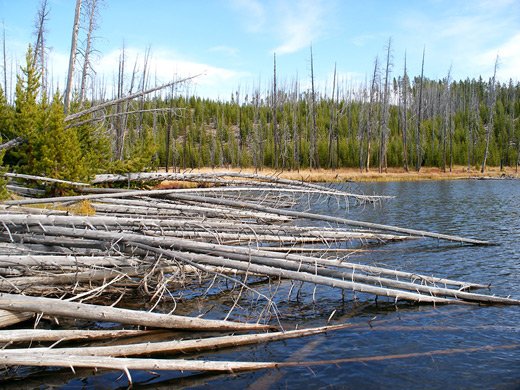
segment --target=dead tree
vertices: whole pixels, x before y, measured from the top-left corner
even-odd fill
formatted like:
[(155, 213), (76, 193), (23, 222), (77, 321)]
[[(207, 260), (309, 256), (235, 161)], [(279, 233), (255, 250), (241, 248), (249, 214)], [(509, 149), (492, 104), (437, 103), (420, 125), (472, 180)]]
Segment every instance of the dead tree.
[(312, 114), (311, 137), (309, 159), (309, 166), (312, 171), (313, 166), (314, 167), (319, 170), (319, 155), (317, 138), (316, 111), (316, 102), (314, 80), (313, 64), (313, 60), (312, 45), (310, 49), (311, 55), (311, 88), (312, 110)]
[(499, 60), (499, 56), (497, 55), (495, 63), (493, 76), (490, 80), (489, 85), (488, 101), (489, 109), (489, 114), (487, 126), (486, 131), (486, 138), (484, 155), (483, 162), (481, 170), (481, 173), (484, 173), (486, 165), (488, 152), (489, 142), (491, 132), (493, 124), (493, 114), (495, 102), (495, 83), (496, 73), (498, 65)]
[(369, 102), (369, 107), (367, 133), (367, 147), (366, 168), (366, 172), (369, 172), (370, 168), (371, 143), (374, 127), (376, 123), (376, 105), (377, 97), (378, 83), (379, 63), (378, 56), (376, 56), (374, 64), (374, 68), (371, 85), (370, 91)]
[(406, 59), (406, 52), (405, 50), (404, 65), (404, 72), (401, 89), (402, 93), (403, 103), (403, 125), (402, 129), (403, 151), (403, 162), (405, 171), (409, 173), (407, 152), (408, 148), (407, 142), (408, 128), (408, 101), (409, 79), (407, 74)]
[(421, 152), (420, 147), (421, 131), (422, 109), (422, 98), (423, 86), (424, 66), (425, 48), (423, 48), (423, 53), (421, 70), (420, 85), (418, 103), (417, 123), (416, 130), (416, 137), (415, 141), (416, 145), (416, 171), (419, 172), (421, 167)]
[(274, 67), (273, 88), (272, 103), (273, 107), (272, 112), (273, 120), (273, 126), (274, 148), (274, 164), (275, 170), (278, 170), (278, 148), (279, 144), (277, 127), (277, 101), (276, 68), (276, 53), (274, 53)]
[(329, 135), (329, 167), (334, 171), (335, 166), (334, 155), (334, 142), (338, 142), (337, 136), (335, 130), (335, 118), (336, 118), (334, 97), (336, 85), (336, 62), (335, 64), (332, 89), (331, 102), (330, 116)]
[(86, 87), (86, 83), (89, 70), (91, 66), (90, 61), (90, 55), (93, 51), (92, 46), (92, 36), (94, 29), (98, 26), (96, 25), (97, 9), (97, 0), (89, 0), (92, 2), (89, 4), (88, 0), (87, 1), (85, 11), (85, 17), (88, 21), (88, 31), (83, 56), (84, 54), (84, 58), (80, 91), (79, 97), (81, 102), (85, 99)]
[(81, 0), (77, 0), (76, 5), (75, 15), (73, 29), (70, 54), (68, 71), (67, 78), (67, 82), (65, 91), (64, 102), (64, 112), (66, 116), (69, 109), (70, 101), (72, 93), (72, 86), (74, 70), (77, 51), (77, 43), (79, 27), (81, 4)]
[(385, 81), (383, 93), (383, 102), (382, 123), (380, 127), (379, 169), (379, 173), (382, 173), (383, 171), (387, 171), (387, 141), (389, 134), (388, 120), (389, 112), (389, 88), (388, 84), (390, 71), (393, 65), (391, 61), (392, 56), (391, 51), (392, 40), (390, 36), (386, 47), (387, 51), (387, 57), (385, 75)]
[(7, 102), (8, 102), (7, 79), (7, 67), (6, 48), (5, 25), (5, 23), (3, 23), (3, 60), (4, 80), (4, 93), (6, 101)]
[(36, 33), (37, 38), (35, 48), (35, 58), (37, 65), (40, 69), (41, 75), (41, 82), (42, 94), (45, 95), (46, 87), (46, 76), (45, 53), (45, 34), (46, 32), (45, 25), (48, 19), (49, 14), (50, 10), (48, 6), (47, 0), (41, 0), (36, 19), (35, 23)]

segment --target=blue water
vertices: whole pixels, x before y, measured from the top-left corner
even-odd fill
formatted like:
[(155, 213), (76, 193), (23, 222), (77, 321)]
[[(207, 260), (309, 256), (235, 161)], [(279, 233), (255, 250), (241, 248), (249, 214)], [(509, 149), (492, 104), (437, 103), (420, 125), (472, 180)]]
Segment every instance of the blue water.
[[(275, 297), (281, 317), (280, 321), (286, 328), (323, 326), (331, 316), (330, 324), (350, 323), (353, 327), (324, 335), (233, 349), (217, 353), (207, 353), (199, 358), (246, 361), (282, 361), (292, 360), (310, 362), (308, 367), (303, 366), (234, 374), (208, 374), (165, 372), (155, 375), (145, 372), (133, 372), (134, 388), (145, 389), (210, 388), (249, 389), (360, 389), (520, 389), (520, 307), (437, 306), (403, 303), (381, 298), (376, 302), (373, 296), (306, 285), (298, 289), (299, 283), (289, 296), (291, 282), (281, 282)], [(491, 289), (482, 292), (520, 299), (520, 181), (492, 181), (457, 181), (356, 184), (350, 189), (357, 192), (396, 196), (380, 205), (352, 206), (347, 213), (332, 203), (322, 203), (311, 208), (312, 212), (332, 214), (372, 222), (456, 235), (497, 242), (501, 246), (481, 247), (442, 242), (434, 239), (418, 240), (369, 247), (369, 251), (352, 254), (347, 260), (364, 264), (383, 264), (390, 268), (491, 285)], [(120, 373), (96, 374), (91, 372), (73, 380), (63, 387), (69, 389), (126, 388), (128, 381)], [(222, 318), (228, 309), (218, 305), (210, 311), (212, 316)], [(270, 291), (268, 285), (260, 283), (257, 288), (266, 294)], [(371, 358), (376, 360), (358, 361), (363, 358)]]
[[(332, 323), (348, 322), (360, 326), (324, 335), (246, 348), (229, 356), (236, 359), (282, 361), (292, 358), (303, 361), (330, 361), (326, 364), (241, 374), (207, 381), (205, 385), (195, 384), (194, 388), (225, 387), (230, 389), (251, 388), (306, 388), (341, 389), (377, 388), (394, 389), (485, 389), (494, 388), (511, 389), (520, 388), (520, 307), (482, 307), (418, 305), (380, 300), (377, 304), (371, 296), (348, 292), (343, 297), (340, 292), (319, 286), (314, 296), (316, 303), (312, 303), (313, 286), (307, 286), (301, 294), (299, 303), (294, 298), (279, 302), (279, 310), (287, 315), (285, 321), (305, 327), (323, 325), (335, 309)], [(344, 210), (335, 210), (336, 215), (372, 222), (456, 235), (497, 242), (501, 246), (479, 247), (442, 242), (432, 239), (378, 246), (369, 251), (351, 256), (348, 260), (365, 264), (383, 264), (391, 268), (492, 285), (491, 290), (484, 292), (520, 298), (520, 181), (454, 181), (357, 184), (351, 190), (368, 194), (390, 195), (396, 197), (377, 206), (351, 207), (346, 215)], [(333, 203), (317, 205), (312, 212), (332, 213)], [(343, 360), (364, 357), (388, 357), (377, 361), (356, 362)], [(394, 355), (418, 354), (417, 355), (388, 358)]]

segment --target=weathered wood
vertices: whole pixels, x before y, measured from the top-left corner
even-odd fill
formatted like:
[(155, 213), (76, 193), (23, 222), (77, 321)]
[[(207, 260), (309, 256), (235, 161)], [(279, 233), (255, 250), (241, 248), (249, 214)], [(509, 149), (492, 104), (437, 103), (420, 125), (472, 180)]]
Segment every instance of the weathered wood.
[(216, 330), (258, 330), (267, 329), (270, 327), (259, 324), (237, 323), (227, 321), (211, 320), (173, 315), (130, 310), (111, 307), (78, 303), (49, 298), (23, 296), (16, 294), (0, 293), (0, 308), (15, 311), (40, 313), (60, 317), (79, 318), (94, 321), (111, 322), (160, 328), (179, 329)]
[(128, 370), (145, 370), (156, 371), (160, 370), (169, 371), (173, 370), (178, 371), (222, 371), (231, 372), (264, 369), (276, 367), (277, 363), (263, 362), (207, 361), (199, 360), (132, 358), (119, 358), (95, 356), (69, 355), (55, 355), (44, 352), (36, 353), (31, 353), (30, 351), (14, 352), (5, 349), (0, 352), (0, 364), (7, 365), (37, 366), (44, 367), (88, 367), (97, 368), (118, 369), (123, 371), (129, 375)]
[(80, 118), (87, 115), (91, 114), (95, 112), (103, 110), (108, 107), (149, 94), (176, 84), (186, 82), (200, 76), (201, 75), (195, 75), (178, 80), (174, 81), (142, 91), (137, 92), (121, 98), (116, 99), (99, 104), (77, 113), (71, 114), (65, 117), (64, 120), (66, 123)]
[(0, 144), (0, 151), (3, 150), (9, 150), (21, 145), (26, 142), (28, 142), (23, 138), (21, 137), (17, 137), (13, 139), (2, 144)]
[[(302, 281), (377, 295), (419, 302), (468, 304), (473, 302), (494, 304), (515, 305), (520, 305), (520, 300), (477, 294), (437, 287), (432, 287), (375, 277), (353, 274), (346, 274), (331, 270), (326, 270), (316, 267), (305, 266), (300, 264), (293, 264), (286, 262), (283, 266), (281, 261), (271, 260), (261, 261), (268, 266), (254, 264), (255, 261), (262, 262), (251, 257), (242, 261), (218, 258), (214, 256), (206, 255), (188, 254), (149, 247), (147, 249), (156, 251), (162, 254), (182, 261), (185, 257), (191, 261), (214, 265), (219, 265), (267, 275)], [(367, 282), (379, 284), (377, 286), (368, 285), (360, 282)], [(440, 296), (451, 297), (456, 299), (437, 298)], [(410, 294), (406, 290), (415, 292)], [(348, 278), (352, 281), (344, 280)], [(403, 290), (394, 289), (399, 288)]]
[(55, 183), (66, 184), (74, 186), (90, 186), (90, 184), (86, 183), (70, 181), (40, 176), (21, 174), (5, 172), (4, 175), (6, 177), (13, 178), (17, 178), (29, 180), (42, 181)]
[[(255, 334), (222, 336), (188, 340), (176, 340), (170, 341), (138, 343), (134, 344), (71, 348), (55, 348), (51, 349), (43, 348), (32, 348), (30, 353), (47, 353), (53, 355), (74, 355), (97, 356), (110, 356), (114, 357), (127, 356), (133, 356), (164, 353), (180, 353), (199, 352), (217, 349), (271, 342), (315, 335), (343, 329), (350, 326), (350, 324), (340, 324), (315, 328), (276, 332)], [(105, 338), (106, 336), (102, 334), (110, 332), (100, 331), (100, 336), (92, 335), (88, 334), (94, 331), (74, 331), (69, 336), (63, 331), (45, 331), (41, 336), (48, 337), (47, 341), (53, 338), (52, 332), (63, 333), (63, 337), (70, 337), (87, 338), (94, 337)], [(21, 335), (24, 341), (28, 341), (27, 335)], [(17, 351), (24, 352), (20, 349), (16, 350), (10, 349), (11, 352)], [(0, 333), (0, 342), (2, 341), (1, 332)], [(119, 333), (113, 332), (116, 336)], [(121, 336), (125, 336), (123, 332)]]
[[(0, 330), (0, 343), (35, 342), (69, 341), (76, 340), (97, 340), (118, 338), (139, 336), (157, 333), (157, 331), (133, 330), (58, 330), (36, 329), (17, 329), (13, 330)], [(46, 347), (40, 350), (48, 350)]]
[(172, 192), (167, 195), (175, 199), (190, 200), (197, 200), (205, 202), (217, 204), (251, 209), (264, 212), (289, 216), (299, 218), (324, 221), (361, 227), (370, 229), (374, 229), (388, 231), (413, 235), (419, 237), (427, 237), (476, 245), (499, 245), (496, 243), (450, 235), (436, 233), (413, 229), (404, 228), (393, 226), (354, 220), (326, 215), (316, 214), (291, 210), (278, 209), (257, 204), (206, 197), (201, 197), (193, 195), (188, 196), (180, 194), (176, 194)]
[(32, 313), (20, 312), (0, 309), (0, 328), (7, 327), (30, 319), (35, 315)]

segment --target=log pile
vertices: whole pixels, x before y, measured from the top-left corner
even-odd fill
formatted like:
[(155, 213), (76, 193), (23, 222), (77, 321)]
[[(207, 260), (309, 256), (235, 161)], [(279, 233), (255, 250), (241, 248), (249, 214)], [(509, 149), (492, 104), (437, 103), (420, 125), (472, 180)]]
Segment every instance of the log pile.
[[(140, 180), (163, 179), (194, 182), (198, 187), (186, 189), (100, 191), (79, 196), (5, 201), (0, 208), (0, 328), (33, 318), (56, 318), (59, 323), (68, 319), (82, 320), (86, 330), (0, 330), (0, 342), (5, 343), (0, 359), (2, 364), (113, 368), (124, 370), (130, 380), (130, 369), (214, 370), (233, 371), (274, 367), (277, 363), (224, 362), (126, 357), (157, 353), (182, 353), (291, 338), (335, 330), (342, 326), (283, 332), (274, 298), (254, 289), (250, 281), (259, 279), (275, 282), (289, 280), (387, 297), (394, 301), (403, 300), (422, 303), (475, 305), (480, 304), (518, 305), (520, 300), (475, 293), (470, 290), (489, 286), (348, 262), (343, 254), (368, 243), (384, 244), (390, 241), (433, 238), (475, 245), (492, 245), (485, 241), (359, 221), (296, 210), (298, 205), (327, 201), (343, 212), (356, 205), (383, 201), (383, 197), (360, 195), (319, 185), (249, 174), (214, 173), (206, 174), (133, 175)], [(240, 292), (225, 319), (212, 319), (158, 312), (157, 307), (175, 307), (172, 291), (189, 290), (196, 284), (210, 290), (220, 279), (228, 286), (226, 291)], [(154, 336), (154, 343), (132, 343), (124, 346), (113, 342), (110, 347), (83, 347), (47, 348), (55, 342)], [(251, 323), (252, 313), (236, 309), (247, 296), (254, 296), (256, 320)], [(114, 323), (132, 330), (88, 330), (102, 323)], [(130, 181), (129, 176), (102, 176), (96, 182)], [(123, 298), (143, 302), (141, 310), (132, 310)], [(25, 349), (20, 347), (30, 340), (44, 347)], [(158, 335), (144, 329), (170, 329)], [(171, 331), (192, 333), (180, 335)]]

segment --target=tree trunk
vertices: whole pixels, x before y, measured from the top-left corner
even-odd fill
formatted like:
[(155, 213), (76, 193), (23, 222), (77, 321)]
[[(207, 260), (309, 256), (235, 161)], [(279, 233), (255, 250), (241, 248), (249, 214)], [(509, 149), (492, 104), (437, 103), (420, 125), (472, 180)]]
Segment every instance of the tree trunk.
[(89, 12), (90, 14), (89, 22), (89, 26), (86, 45), (84, 56), (84, 61), (83, 65), (82, 78), (80, 90), (80, 103), (85, 99), (86, 87), (86, 82), (88, 73), (88, 69), (90, 65), (89, 60), (90, 51), (91, 51), (92, 34), (94, 26), (95, 14), (96, 0), (92, 0), (92, 4)]
[(493, 76), (489, 83), (489, 113), (488, 122), (486, 130), (486, 138), (484, 155), (483, 162), (481, 170), (481, 174), (485, 172), (486, 165), (488, 152), (490, 135), (492, 130), (493, 124), (493, 115), (495, 100), (494, 94), (495, 92), (495, 81), (499, 58), (497, 54), (495, 63)]
[(422, 65), (421, 70), (420, 86), (418, 106), (417, 122), (416, 139), (416, 171), (419, 172), (421, 167), (421, 158), (420, 147), (421, 131), (422, 99), (423, 85), (424, 67), (425, 49), (423, 49)]
[(72, 93), (72, 88), (73, 78), (77, 49), (77, 45), (79, 25), (80, 14), (81, 6), (81, 0), (76, 0), (76, 6), (71, 45), (71, 49), (69, 61), (69, 65), (67, 77), (67, 82), (65, 91), (64, 102), (64, 112), (66, 116), (69, 110), (70, 101)]

